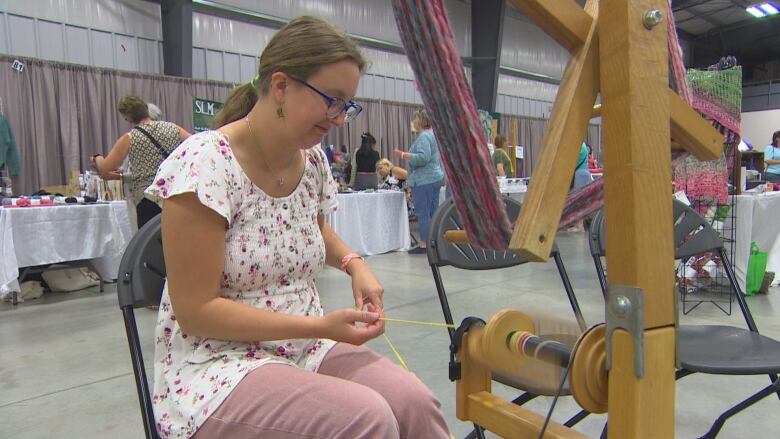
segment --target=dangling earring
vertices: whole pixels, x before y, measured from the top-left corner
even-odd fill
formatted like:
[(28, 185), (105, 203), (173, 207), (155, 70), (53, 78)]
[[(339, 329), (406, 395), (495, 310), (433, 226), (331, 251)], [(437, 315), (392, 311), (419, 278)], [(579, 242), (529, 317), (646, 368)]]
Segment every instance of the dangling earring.
[(283, 118), (285, 117), (284, 112), (281, 105), (277, 109), (276, 113), (278, 118)]

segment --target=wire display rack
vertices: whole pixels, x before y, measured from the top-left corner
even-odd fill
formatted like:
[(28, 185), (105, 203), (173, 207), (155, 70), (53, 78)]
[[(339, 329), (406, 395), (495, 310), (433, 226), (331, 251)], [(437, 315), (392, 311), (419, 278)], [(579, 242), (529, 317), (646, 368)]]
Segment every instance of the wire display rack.
[[(731, 315), (735, 292), (726, 274), (724, 267), (724, 262), (716, 252), (709, 252), (682, 260), (677, 265), (677, 285), (683, 312), (686, 315), (703, 303), (709, 303), (715, 306), (726, 314)], [(735, 200), (730, 189), (727, 203), (719, 203), (705, 199), (692, 200), (691, 207), (702, 215), (722, 237), (727, 255), (734, 270), (734, 255), (736, 247), (736, 213)], [(725, 163), (732, 163), (736, 156), (736, 144), (726, 144), (724, 148)], [(730, 182), (734, 181), (733, 166), (728, 166), (732, 171), (728, 172)]]

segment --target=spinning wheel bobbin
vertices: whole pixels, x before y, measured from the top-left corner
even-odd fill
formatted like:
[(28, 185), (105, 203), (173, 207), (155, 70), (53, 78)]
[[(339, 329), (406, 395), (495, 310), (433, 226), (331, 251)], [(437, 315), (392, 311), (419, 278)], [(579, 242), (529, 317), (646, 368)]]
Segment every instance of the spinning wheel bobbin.
[[(592, 413), (603, 413), (607, 412), (608, 382), (606, 360), (605, 325), (598, 325), (591, 328), (579, 337), (574, 349), (553, 341), (548, 347), (542, 347), (545, 341), (540, 343), (538, 337), (534, 336), (535, 326), (530, 317), (521, 312), (513, 310), (502, 310), (493, 316), (481, 332), (476, 343), (469, 344), (471, 357), (489, 367), (509, 372), (516, 371), (520, 368), (530, 355), (550, 364), (565, 367), (571, 362), (569, 380), (572, 394), (579, 405)], [(524, 348), (524, 342), (532, 339), (535, 346), (532, 352)]]

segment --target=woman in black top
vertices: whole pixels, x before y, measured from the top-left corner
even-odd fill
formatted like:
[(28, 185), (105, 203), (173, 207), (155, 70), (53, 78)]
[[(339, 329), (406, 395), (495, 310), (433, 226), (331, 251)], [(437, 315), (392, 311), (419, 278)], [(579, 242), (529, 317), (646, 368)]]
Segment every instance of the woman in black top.
[[(363, 179), (367, 181), (373, 178), (373, 183), (367, 186), (372, 188), (376, 186), (375, 168), (376, 164), (380, 159), (379, 153), (373, 149), (376, 141), (373, 135), (366, 131), (361, 137), (361, 146), (353, 155), (351, 176), (350, 181), (353, 186), (360, 186), (356, 175), (365, 173), (370, 175), (363, 176)], [(366, 188), (360, 187), (355, 188), (361, 190)]]

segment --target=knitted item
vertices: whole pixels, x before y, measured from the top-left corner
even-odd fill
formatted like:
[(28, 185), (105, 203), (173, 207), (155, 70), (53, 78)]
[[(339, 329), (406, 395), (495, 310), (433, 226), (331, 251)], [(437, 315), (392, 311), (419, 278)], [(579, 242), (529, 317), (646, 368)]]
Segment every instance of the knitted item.
[(686, 76), (692, 95), (692, 106), (715, 123), (712, 123), (725, 134), (729, 134), (725, 130), (729, 131), (738, 137), (741, 133), (742, 70), (739, 65), (725, 70), (716, 70), (718, 69), (704, 70), (688, 69)]
[(502, 249), (507, 248), (511, 235), (511, 227), (497, 183), (488, 150), (487, 143), (476, 107), (449, 24), (442, 0), (394, 0), (393, 5), (398, 29), (410, 63), (415, 74), (417, 86), (430, 117), (442, 154), (443, 163), (464, 228), (475, 245), (484, 248)]

